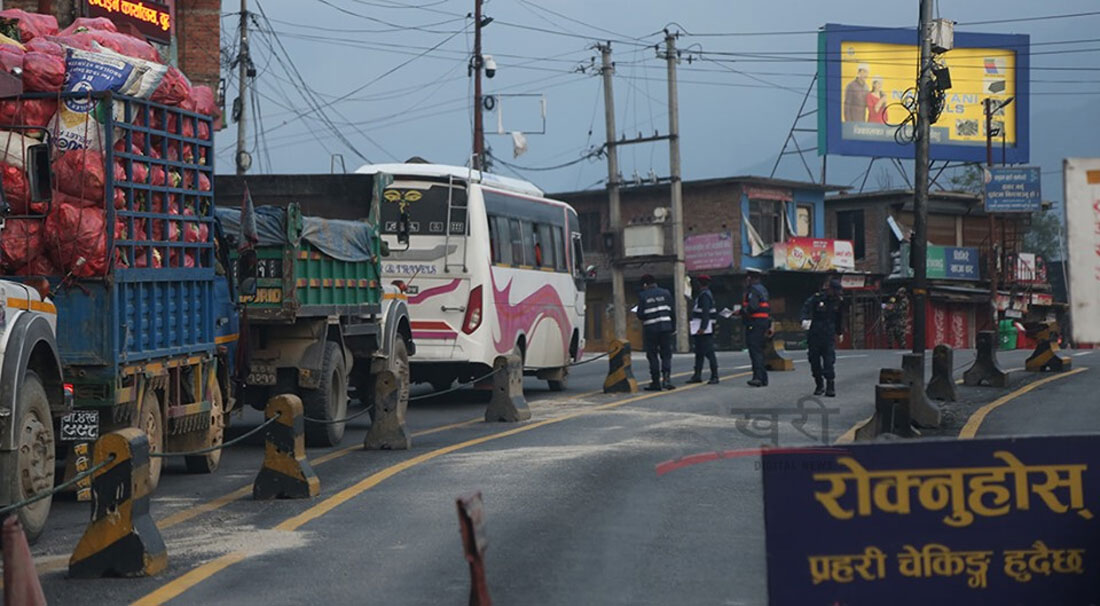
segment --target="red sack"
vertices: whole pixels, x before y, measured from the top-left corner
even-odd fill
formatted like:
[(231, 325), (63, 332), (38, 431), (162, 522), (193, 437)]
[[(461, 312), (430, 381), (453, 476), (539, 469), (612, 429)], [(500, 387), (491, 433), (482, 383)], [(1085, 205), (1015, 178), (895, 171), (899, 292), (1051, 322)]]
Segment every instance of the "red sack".
[(25, 52), (17, 47), (5, 44), (0, 44), (0, 69), (10, 74), (22, 69), (23, 67)]
[(66, 56), (65, 50), (60, 44), (53, 40), (43, 37), (36, 37), (31, 41), (23, 45), (26, 47), (26, 52), (38, 52), (58, 57), (64, 60)]
[(53, 55), (40, 52), (29, 52), (24, 55), (23, 68), (23, 82), (25, 90), (33, 92), (59, 92), (65, 82), (66, 70), (64, 59)]
[(56, 113), (58, 102), (54, 99), (18, 99), (0, 101), (0, 127), (23, 126), (46, 127)]
[[(105, 161), (102, 153), (86, 149), (72, 149), (62, 153), (54, 163), (55, 179), (59, 190), (70, 195), (102, 203), (104, 199), (105, 185)], [(125, 181), (125, 174), (117, 161), (114, 167), (114, 181)]]
[(76, 197), (60, 191), (54, 190), (52, 193), (52, 203), (53, 207), (65, 204), (80, 208), (96, 208), (102, 205), (95, 201)]
[(117, 33), (118, 29), (110, 19), (105, 17), (90, 18), (85, 17), (78, 18), (64, 30), (59, 33), (66, 36), (90, 30), (96, 30)]
[(53, 35), (58, 33), (58, 23), (54, 16), (45, 14), (33, 13), (18, 9), (7, 9), (0, 12), (0, 18), (17, 19), (21, 38), (21, 42), (25, 43), (41, 36)]
[(145, 41), (125, 34), (102, 30), (86, 30), (65, 35), (63, 32), (63, 37), (78, 42), (79, 46), (75, 44), (73, 46), (87, 50), (93, 50), (92, 41), (97, 42), (102, 46), (121, 54), (128, 56), (158, 63), (162, 63), (161, 57), (152, 45)]
[[(184, 225), (184, 241), (191, 243), (201, 243), (208, 241), (209, 229), (207, 224), (199, 221), (186, 221)], [(192, 208), (186, 207), (182, 214), (186, 217), (195, 217), (196, 215)]]
[(52, 276), (61, 275), (60, 271), (45, 252), (44, 244), (39, 253), (30, 259), (29, 263), (14, 272), (16, 275), (25, 276)]
[(209, 86), (201, 85), (192, 88), (190, 97), (189, 110), (211, 117), (216, 117), (218, 112), (218, 108), (214, 91)]
[(94, 51), (92, 44), (93, 39), (87, 36), (61, 35), (56, 36), (46, 36), (45, 40), (58, 44), (60, 46), (68, 46), (82, 50), (89, 51)]
[[(150, 267), (150, 265), (147, 253), (147, 249), (143, 247), (135, 250), (135, 257), (134, 268), (145, 268)], [(152, 248), (152, 268), (159, 268), (163, 267), (163, 253), (161, 249), (157, 248)]]
[(162, 80), (160, 84), (151, 97), (152, 101), (172, 106), (179, 106), (189, 99), (192, 93), (192, 88), (190, 82), (182, 72), (173, 66), (169, 66), (167, 72)]
[(42, 233), (42, 220), (34, 219), (8, 219), (0, 238), (0, 255), (2, 255), (3, 266), (9, 270), (14, 272), (28, 264), (31, 260), (39, 256), (44, 256)]
[(211, 191), (211, 184), (210, 180), (205, 173), (190, 170), (185, 172), (184, 187), (187, 189), (195, 189), (195, 179), (194, 175), (198, 173), (198, 191)]
[(170, 252), (170, 266), (173, 267), (194, 268), (196, 265), (194, 255), (190, 252), (183, 253), (183, 263), (181, 266), (178, 261), (180, 252), (179, 249), (172, 249)]
[(4, 197), (11, 208), (11, 214), (18, 215), (28, 214), (29, 190), (28, 180), (24, 170), (4, 163), (0, 163), (0, 169), (2, 173)]
[[(45, 239), (47, 251), (53, 261), (66, 273), (70, 271), (77, 277), (101, 276), (106, 274), (108, 266), (105, 211), (99, 208), (81, 208), (68, 204), (61, 204), (55, 206), (45, 223)], [(84, 258), (84, 263), (77, 268), (78, 260)]]

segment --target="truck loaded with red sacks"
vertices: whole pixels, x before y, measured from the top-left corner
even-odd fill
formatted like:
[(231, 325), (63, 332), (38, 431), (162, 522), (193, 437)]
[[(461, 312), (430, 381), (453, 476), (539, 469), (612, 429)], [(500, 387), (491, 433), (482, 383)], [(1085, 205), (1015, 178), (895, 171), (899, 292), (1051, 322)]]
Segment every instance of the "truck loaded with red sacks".
[[(183, 73), (165, 64), (150, 43), (121, 33), (106, 19), (79, 19), (62, 31), (51, 16), (0, 10), (0, 177), (2, 181), (0, 262), (7, 320), (17, 313), (33, 314), (17, 321), (37, 327), (14, 326), (0, 316), (3, 331), (0, 391), (0, 508), (52, 488), (59, 472), (53, 463), (65, 461), (67, 477), (89, 467), (89, 445), (99, 434), (126, 426), (144, 429), (152, 452), (201, 452), (185, 457), (188, 470), (207, 474), (218, 466), (221, 450), (203, 451), (222, 442), (227, 416), (234, 406), (231, 385), (236, 360), (237, 310), (227, 248), (214, 214), (212, 185), (214, 152), (212, 141), (216, 109), (210, 88), (191, 85)], [(32, 539), (43, 530), (51, 501), (46, 499), (17, 510), (24, 527)], [(149, 462), (154, 487), (159, 480), (162, 458)], [(88, 497), (87, 480), (76, 486), (80, 496)]]

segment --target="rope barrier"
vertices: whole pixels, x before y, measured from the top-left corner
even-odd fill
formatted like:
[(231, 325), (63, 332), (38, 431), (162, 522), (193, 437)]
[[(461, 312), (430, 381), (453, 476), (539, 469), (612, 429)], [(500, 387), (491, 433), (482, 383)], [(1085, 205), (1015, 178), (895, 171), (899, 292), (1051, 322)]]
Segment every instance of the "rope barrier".
[[(609, 352), (605, 352), (594, 357), (568, 364), (565, 368), (570, 368), (575, 366), (579, 366), (585, 364), (605, 358), (609, 355)], [(523, 370), (546, 370), (560, 368), (559, 366), (537, 367), (529, 367), (525, 366)]]
[(470, 380), (470, 381), (458, 383), (452, 387), (441, 391), (409, 397), (409, 402), (444, 395), (477, 383), (489, 378), (493, 376), (504, 369), (494, 369), (493, 371), (481, 377)]
[(8, 514), (21, 508), (44, 499), (69, 488), (113, 462), (115, 458), (113, 454), (111, 457), (85, 471), (78, 473), (71, 479), (56, 486), (50, 490), (26, 499), (17, 503), (0, 508), (0, 521)]
[(303, 419), (308, 422), (325, 425), (331, 425), (348, 422), (364, 415), (373, 409), (373, 404), (366, 407), (361, 411), (352, 415), (340, 419), (330, 420), (310, 418), (303, 415)]
[(182, 452), (160, 453), (150, 452), (148, 456), (162, 458), (180, 456), (195, 456), (210, 453), (236, 444), (257, 433), (278, 419), (279, 415), (276, 414), (248, 432), (229, 441), (218, 445), (192, 451)]

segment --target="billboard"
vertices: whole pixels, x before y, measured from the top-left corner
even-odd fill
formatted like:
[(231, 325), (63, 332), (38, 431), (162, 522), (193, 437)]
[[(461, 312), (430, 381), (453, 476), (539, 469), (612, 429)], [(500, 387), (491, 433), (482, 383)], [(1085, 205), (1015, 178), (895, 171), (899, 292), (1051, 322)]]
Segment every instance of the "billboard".
[[(818, 81), (818, 154), (902, 158), (914, 158), (915, 146), (911, 143), (899, 144), (895, 134), (910, 113), (902, 104), (914, 95), (919, 52), (916, 29), (880, 28), (827, 24), (819, 36)], [(945, 92), (944, 106), (938, 121), (931, 126), (931, 160), (981, 162), (986, 161), (986, 131), (983, 103), (987, 97), (1000, 101), (1015, 100), (994, 114), (994, 160), (1017, 164), (1029, 161), (1029, 36), (955, 32), (955, 48), (938, 57), (950, 71), (951, 88)]]
[(1100, 343), (1100, 158), (1069, 158), (1064, 160), (1064, 182), (1068, 262), (1068, 285), (1073, 341), (1080, 343)]
[(733, 267), (734, 261), (731, 231), (716, 233), (698, 234), (685, 237), (684, 245), (685, 265), (687, 272), (715, 269), (727, 269)]
[(800, 271), (855, 270), (853, 242), (846, 240), (839, 240), (798, 237), (792, 237), (783, 242), (774, 243), (773, 268)]

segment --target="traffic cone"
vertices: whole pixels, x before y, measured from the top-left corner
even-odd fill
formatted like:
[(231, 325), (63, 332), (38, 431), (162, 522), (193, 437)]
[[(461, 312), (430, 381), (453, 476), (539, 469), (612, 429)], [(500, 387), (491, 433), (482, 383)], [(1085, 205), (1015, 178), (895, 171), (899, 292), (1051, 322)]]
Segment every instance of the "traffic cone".
[(3, 522), (2, 535), (3, 563), (3, 588), (4, 606), (46, 606), (47, 603), (35, 569), (26, 537), (16, 516), (10, 516)]

